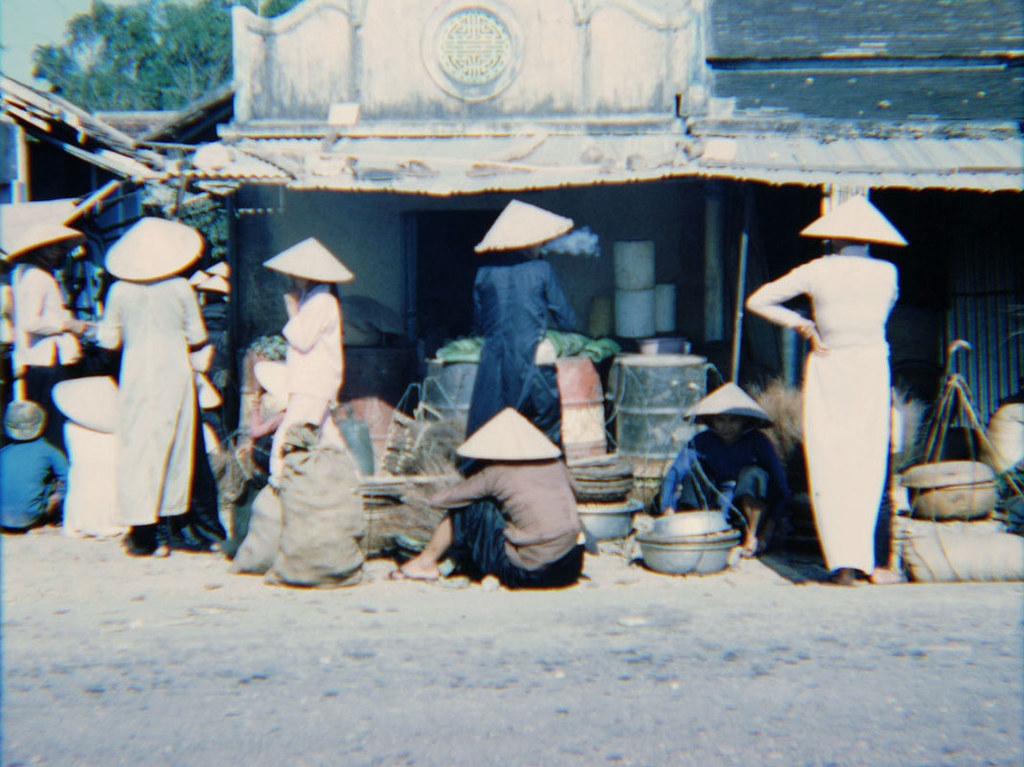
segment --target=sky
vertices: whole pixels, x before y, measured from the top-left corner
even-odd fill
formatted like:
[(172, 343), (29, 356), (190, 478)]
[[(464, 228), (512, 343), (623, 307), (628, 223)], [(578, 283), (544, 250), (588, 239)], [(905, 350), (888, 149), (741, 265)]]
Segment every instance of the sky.
[(32, 51), (36, 45), (59, 44), (63, 40), (66, 23), (74, 16), (88, 11), (91, 6), (91, 0), (0, 0), (0, 69), (5, 75), (30, 85), (36, 84), (31, 76), (32, 66)]

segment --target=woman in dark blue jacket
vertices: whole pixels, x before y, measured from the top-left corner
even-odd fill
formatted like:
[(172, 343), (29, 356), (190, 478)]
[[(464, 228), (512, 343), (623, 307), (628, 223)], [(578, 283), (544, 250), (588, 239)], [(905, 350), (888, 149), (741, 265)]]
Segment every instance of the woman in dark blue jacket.
[(561, 444), (561, 417), (553, 350), (547, 354), (541, 344), (547, 329), (574, 330), (575, 317), (550, 264), (539, 258), (541, 246), (572, 229), (573, 221), (513, 199), (475, 249), (477, 253), (489, 254), (485, 263), (478, 268), (474, 288), (474, 319), (483, 344), (468, 416), (467, 437), (505, 407), (512, 407), (531, 421), (554, 443)]
[(784, 468), (771, 442), (761, 429), (772, 425), (768, 414), (736, 384), (726, 383), (700, 401), (690, 414), (698, 424), (705, 424), (709, 428), (696, 434), (682, 449), (666, 473), (661, 492), (661, 509), (663, 513), (673, 513), (680, 509), (736, 508), (743, 516), (742, 525), (745, 531), (742, 552), (743, 556), (754, 556), (765, 550), (775, 528), (785, 515), (790, 494)]

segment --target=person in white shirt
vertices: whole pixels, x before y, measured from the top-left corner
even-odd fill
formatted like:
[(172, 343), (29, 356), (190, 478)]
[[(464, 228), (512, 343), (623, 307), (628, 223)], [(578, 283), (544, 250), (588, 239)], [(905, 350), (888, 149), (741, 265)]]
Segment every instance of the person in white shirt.
[(288, 399), (284, 417), (275, 432), (270, 461), (271, 481), (280, 476), (283, 466), (283, 449), (289, 428), (301, 424), (311, 424), (319, 428), (321, 443), (344, 445), (341, 434), (330, 413), (342, 386), (344, 369), (342, 344), (343, 328), (339, 301), (332, 289), (332, 284), (350, 281), (355, 276), (344, 264), (315, 238), (308, 238), (265, 262), (264, 266), (290, 276), (290, 287), (283, 297), (288, 319), (282, 331), (288, 346), (286, 356)]
[(53, 404), (51, 392), (54, 385), (68, 377), (68, 369), (81, 359), (81, 346), (77, 337), (85, 333), (86, 323), (75, 319), (67, 309), (63, 293), (54, 273), (63, 263), (70, 248), (77, 247), (83, 238), (82, 233), (54, 221), (37, 221), (6, 235), (7, 260), (15, 264), (12, 273), (14, 343), (12, 364), (15, 381), (21, 381), (15, 396), (37, 402), (44, 409), (47, 419), (43, 437), (64, 451), (63, 428), (65, 418)]

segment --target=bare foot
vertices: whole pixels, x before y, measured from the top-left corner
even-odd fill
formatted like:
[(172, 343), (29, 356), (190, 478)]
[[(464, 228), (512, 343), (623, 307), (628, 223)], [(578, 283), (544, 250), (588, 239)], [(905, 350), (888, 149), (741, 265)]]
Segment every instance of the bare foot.
[(752, 558), (757, 556), (758, 552), (758, 542), (756, 538), (752, 536), (747, 536), (745, 538), (740, 551), (741, 556), (745, 558)]
[(905, 580), (900, 572), (889, 568), (875, 568), (869, 578), (869, 582), (874, 585), (891, 585), (905, 582)]
[(431, 565), (427, 563), (417, 562), (417, 558), (413, 558), (400, 567), (393, 571), (388, 577), (392, 580), (403, 580), (436, 581), (440, 579), (441, 573), (436, 564)]

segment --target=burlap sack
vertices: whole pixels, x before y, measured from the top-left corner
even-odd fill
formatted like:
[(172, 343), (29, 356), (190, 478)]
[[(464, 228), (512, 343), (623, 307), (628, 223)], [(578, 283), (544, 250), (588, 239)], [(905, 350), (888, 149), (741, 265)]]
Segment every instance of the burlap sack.
[(277, 554), (282, 527), (282, 506), (277, 491), (268, 484), (253, 499), (247, 533), (243, 542), (236, 552), (229, 569), (233, 573), (264, 575), (273, 564)]
[(920, 520), (906, 520), (903, 556), (910, 580), (917, 582), (1024, 581), (1024, 538), (1006, 532), (1002, 524), (994, 521), (954, 522), (935, 522)]
[(317, 432), (307, 425), (292, 428), (285, 450), (284, 466), (279, 484), (283, 521), (278, 550), (271, 569), (266, 573), (265, 583), (326, 588), (353, 585), (361, 581), (364, 558), (359, 542), (365, 533), (365, 521), (355, 461), (343, 447), (318, 444)]

